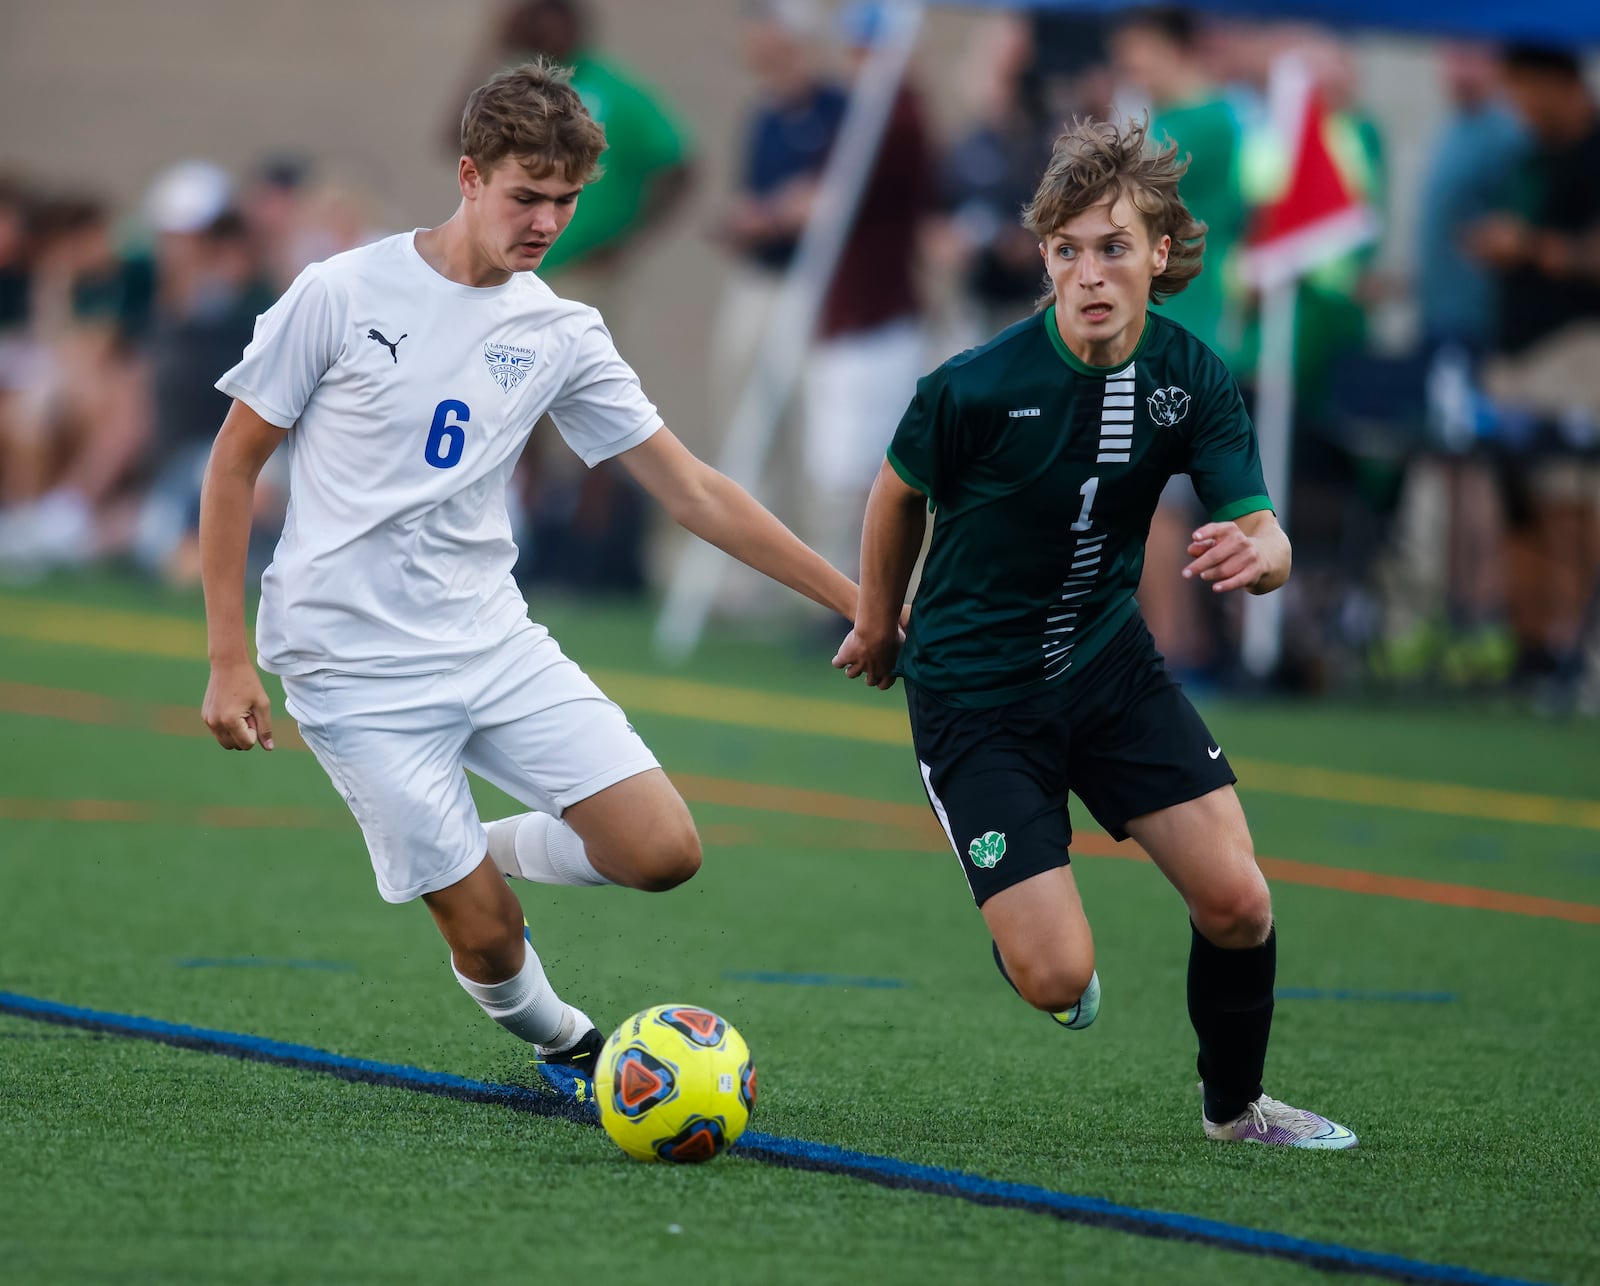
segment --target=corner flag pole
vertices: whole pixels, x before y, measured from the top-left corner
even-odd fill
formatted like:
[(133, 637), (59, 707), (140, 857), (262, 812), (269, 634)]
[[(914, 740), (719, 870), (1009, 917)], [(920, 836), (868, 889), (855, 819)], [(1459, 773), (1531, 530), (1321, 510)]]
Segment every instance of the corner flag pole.
[[(1297, 57), (1288, 54), (1274, 61), (1269, 88), (1270, 113), (1277, 144), (1285, 149), (1288, 182), (1278, 199), (1264, 210), (1258, 231), (1244, 258), (1245, 275), (1261, 290), (1261, 342), (1258, 364), (1255, 420), (1265, 483), (1281, 525), (1288, 530), (1293, 446), (1296, 302), (1301, 278), (1317, 266), (1374, 239), (1378, 220), (1347, 185), (1324, 138), (1324, 111), (1309, 71)], [(1284, 607), (1282, 590), (1246, 599), (1240, 656), (1249, 674), (1266, 679), (1277, 667), (1281, 654)]]
[[(748, 489), (754, 489), (765, 466), (781, 417), (798, 381), (825, 293), (831, 282), (925, 16), (925, 0), (891, 0), (885, 7), (885, 29), (867, 58), (822, 175), (816, 205), (768, 319), (751, 374), (733, 414), (717, 462), (718, 469)], [(685, 660), (698, 646), (726, 567), (726, 556), (708, 544), (692, 540), (684, 549), (674, 573), (654, 631), (656, 653), (671, 661)]]
[[(1261, 344), (1258, 358), (1255, 420), (1264, 478), (1279, 524), (1289, 530), (1290, 472), (1294, 395), (1294, 334), (1299, 278), (1291, 277), (1266, 286), (1261, 301)], [(1246, 597), (1241, 636), (1241, 658), (1247, 672), (1255, 678), (1268, 678), (1280, 660), (1283, 619), (1282, 589), (1270, 593)]]

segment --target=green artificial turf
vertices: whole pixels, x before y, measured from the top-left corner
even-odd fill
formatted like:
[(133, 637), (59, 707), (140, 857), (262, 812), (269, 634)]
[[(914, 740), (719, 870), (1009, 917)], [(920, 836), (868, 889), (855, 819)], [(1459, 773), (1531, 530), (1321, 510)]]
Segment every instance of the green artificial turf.
[[(521, 887), (536, 945), (557, 988), (605, 1024), (666, 999), (707, 1004), (740, 1027), (760, 1068), (757, 1129), (918, 1163), (1498, 1274), (1566, 1282), (1600, 1280), (1600, 1130), (1594, 1115), (1600, 926), (1276, 882), (1281, 988), (1363, 993), (1368, 999), (1282, 999), (1268, 1072), (1268, 1091), (1340, 1118), (1363, 1138), (1350, 1155), (1217, 1147), (1202, 1140), (1183, 992), (1188, 933), (1181, 904), (1148, 864), (1090, 857), (1077, 863), (1105, 990), (1100, 1022), (1083, 1034), (1057, 1031), (1003, 988), (952, 856), (899, 829), (790, 811), (695, 803), (708, 854), (701, 877), (671, 895)], [(729, 1158), (695, 1170), (629, 1163), (595, 1128), (0, 1016), (0, 1276), (20, 1282), (522, 1282), (556, 1274), (602, 1282), (1312, 1281), (1310, 1268)], [(443, 947), (420, 905), (388, 907), (376, 896), (359, 834), (308, 753), (226, 755), (203, 737), (152, 727), (149, 711), (199, 703), (204, 659), (139, 655), (130, 636), (73, 646), (16, 638), (0, 617), (0, 674), (7, 684), (96, 695), (75, 717), (0, 712), (0, 990), (491, 1080), (527, 1080), (523, 1048), (485, 1020), (451, 980)], [(1594, 728), (1549, 726), (1505, 714), (1206, 704), (1231, 757), (1584, 799), (1600, 780)], [(1600, 904), (1600, 830), (1493, 821), (1252, 791), (1242, 784), (1260, 852), (1297, 861)], [(668, 771), (915, 806), (921, 793), (907, 747), (730, 725), (710, 719), (633, 713)], [(887, 708), (902, 698), (852, 689), (796, 647), (720, 641), (675, 676)], [(572, 653), (594, 669), (657, 673), (639, 610), (556, 605), (545, 613)], [(127, 587), (94, 581), (6, 596), (5, 612), (48, 599), (197, 618), (190, 596), (149, 603)], [(24, 814), (19, 800), (143, 803), (150, 820), (90, 821)], [(223, 806), (297, 810), (295, 828), (210, 824), (198, 810)], [(795, 986), (740, 980), (750, 972), (869, 977), (899, 986)], [(486, 813), (509, 806), (485, 788)]]

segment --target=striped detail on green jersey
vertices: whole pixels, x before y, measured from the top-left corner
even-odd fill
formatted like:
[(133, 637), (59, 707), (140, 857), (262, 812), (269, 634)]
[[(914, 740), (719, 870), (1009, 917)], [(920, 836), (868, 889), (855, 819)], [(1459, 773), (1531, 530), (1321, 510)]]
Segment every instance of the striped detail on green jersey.
[(1068, 577), (1063, 581), (1059, 601), (1046, 617), (1045, 641), (1042, 646), (1046, 680), (1054, 679), (1070, 668), (1082, 599), (1090, 595), (1099, 573), (1106, 536), (1091, 531), (1079, 537), (1075, 543)]
[(1131, 361), (1126, 367), (1107, 376), (1103, 397), (1100, 436), (1096, 463), (1128, 463), (1130, 458), (1135, 410), (1135, 364)]

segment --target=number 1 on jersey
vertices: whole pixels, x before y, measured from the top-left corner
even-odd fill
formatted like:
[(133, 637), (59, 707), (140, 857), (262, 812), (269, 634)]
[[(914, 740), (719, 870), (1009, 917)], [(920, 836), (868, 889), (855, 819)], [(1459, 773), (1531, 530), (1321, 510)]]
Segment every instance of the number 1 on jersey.
[(1096, 476), (1088, 479), (1079, 490), (1084, 500), (1078, 519), (1071, 526), (1070, 530), (1080, 532), (1089, 530), (1091, 523), (1090, 515), (1100, 479)]
[(435, 410), (425, 446), (424, 457), (428, 464), (439, 469), (449, 469), (460, 462), (465, 444), (464, 424), (470, 421), (470, 408), (463, 402), (451, 398), (440, 402)]

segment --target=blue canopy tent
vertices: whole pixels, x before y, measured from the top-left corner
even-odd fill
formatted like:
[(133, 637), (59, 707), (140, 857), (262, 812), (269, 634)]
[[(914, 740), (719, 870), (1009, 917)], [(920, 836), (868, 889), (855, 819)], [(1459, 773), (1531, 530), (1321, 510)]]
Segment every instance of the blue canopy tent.
[[(1197, 0), (1186, 7), (1230, 17), (1311, 22), (1339, 28), (1361, 28), (1422, 36), (1467, 38), (1577, 46), (1600, 45), (1600, 5), (1582, 0), (1410, 0), (1398, 4), (1389, 0)], [(930, 0), (934, 6), (979, 9), (1074, 10), (1086, 12), (1113, 12), (1133, 6), (1126, 0)]]
[[(754, 491), (759, 486), (780, 419), (800, 376), (805, 350), (795, 337), (811, 335), (893, 102), (929, 7), (1110, 13), (1136, 6), (1129, 0), (882, 0), (878, 39), (860, 79), (822, 180), (816, 211), (805, 232), (757, 354), (753, 372), (727, 428), (718, 463), (721, 470)], [(1303, 22), (1408, 35), (1584, 47), (1600, 45), (1600, 0), (1302, 0), (1196, 0), (1187, 7), (1229, 18)], [(678, 563), (657, 623), (655, 647), (667, 659), (683, 659), (697, 647), (727, 563), (711, 546), (693, 542)], [(1265, 623), (1252, 631), (1258, 640), (1256, 668), (1269, 667), (1276, 655), (1280, 595), (1250, 600), (1255, 617)]]

